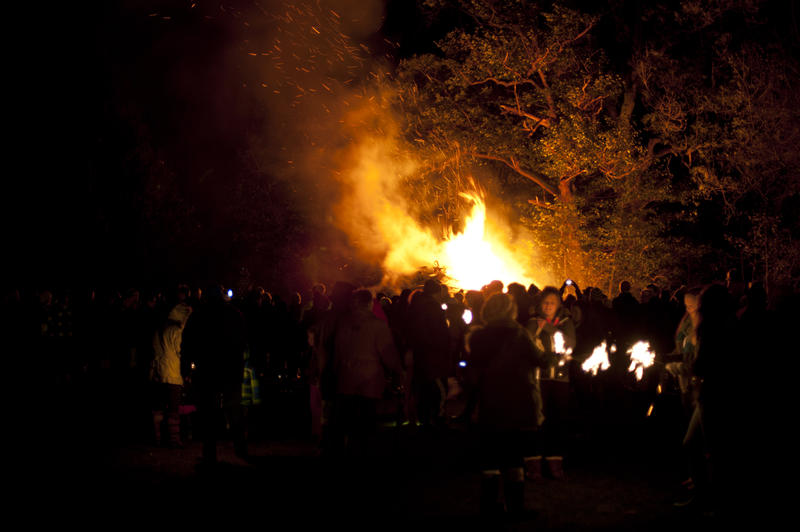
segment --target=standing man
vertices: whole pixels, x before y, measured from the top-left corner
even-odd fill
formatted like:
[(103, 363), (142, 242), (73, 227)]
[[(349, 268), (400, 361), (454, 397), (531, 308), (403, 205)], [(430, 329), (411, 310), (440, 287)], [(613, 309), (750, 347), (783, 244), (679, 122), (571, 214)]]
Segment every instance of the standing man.
[(217, 462), (217, 438), (223, 412), (227, 416), (231, 429), (236, 455), (244, 460), (248, 456), (242, 414), (241, 398), (246, 340), (244, 319), (239, 311), (224, 299), (222, 286), (214, 285), (207, 292), (206, 301), (190, 316), (184, 334), (184, 350), (196, 365), (194, 381), (198, 402), (198, 411), (203, 434), (203, 463), (209, 465)]
[(444, 311), (441, 307), (441, 286), (438, 281), (430, 279), (424, 284), (423, 292), (414, 294), (409, 308), (408, 333), (413, 355), (413, 373), (412, 388), (417, 401), (417, 410), (419, 419), (423, 426), (438, 425), (441, 419), (446, 390), (445, 386), (447, 378), (453, 370), (449, 365), (449, 332)]
[(335, 405), (334, 423), (336, 427), (337, 446), (340, 450), (351, 451), (357, 455), (363, 455), (366, 449), (367, 440), (375, 427), (377, 402), (383, 395), (387, 372), (396, 377), (402, 377), (403, 369), (387, 323), (375, 316), (372, 310), (373, 298), (369, 289), (354, 292), (350, 311), (341, 318), (336, 325), (333, 344), (334, 356), (333, 360), (337, 399)]

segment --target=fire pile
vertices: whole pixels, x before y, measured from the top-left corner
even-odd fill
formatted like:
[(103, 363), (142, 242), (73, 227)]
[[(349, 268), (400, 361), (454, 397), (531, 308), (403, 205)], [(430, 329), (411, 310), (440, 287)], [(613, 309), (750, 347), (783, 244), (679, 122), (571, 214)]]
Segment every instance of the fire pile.
[(460, 195), (472, 203), (472, 209), (466, 220), (464, 231), (460, 233), (449, 232), (446, 238), (434, 252), (435, 260), (446, 267), (446, 274), (453, 286), (465, 289), (478, 289), (494, 280), (500, 280), (506, 285), (516, 281), (527, 285), (533, 282), (512, 252), (502, 245), (500, 241), (494, 240), (489, 236), (486, 221), (486, 206), (482, 197), (477, 193), (463, 193)]
[(383, 284), (390, 285), (395, 284), (392, 279), (413, 274), (423, 268), (438, 264), (446, 277), (445, 282), (454, 289), (478, 290), (495, 279), (507, 285), (515, 281), (524, 285), (538, 284), (529, 272), (532, 268), (530, 252), (517, 248), (505, 230), (494, 220), (488, 219), (485, 198), (477, 189), (461, 193), (460, 197), (468, 202), (468, 214), (464, 217), (463, 230), (456, 232), (451, 226), (443, 230), (430, 227), (420, 222), (423, 209), (423, 200), (407, 200), (408, 188), (406, 180), (417, 172), (417, 162), (404, 158), (408, 153), (398, 153), (397, 148), (387, 141), (362, 144), (348, 170), (340, 175), (340, 182), (346, 187), (336, 211), (336, 223), (350, 236), (351, 240), (367, 259), (381, 261), (386, 277)]

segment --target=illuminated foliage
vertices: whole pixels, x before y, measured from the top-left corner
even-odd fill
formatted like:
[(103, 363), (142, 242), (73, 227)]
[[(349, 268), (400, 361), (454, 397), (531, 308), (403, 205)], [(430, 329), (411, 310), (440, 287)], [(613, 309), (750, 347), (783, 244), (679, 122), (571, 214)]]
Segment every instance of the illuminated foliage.
[[(657, 2), (625, 10), (619, 2), (600, 2), (590, 11), (567, 7), (576, 3), (472, 0), (424, 2), (434, 17), (444, 8), (468, 14), (467, 19), (438, 42), (438, 52), (406, 59), (398, 75), (401, 108), (408, 119), (408, 142), (440, 173), (488, 168), (495, 173), (510, 171), (508, 201), (515, 204), (523, 223), (532, 229), (553, 271), (604, 287), (614, 286), (622, 277), (641, 282), (659, 275), (691, 277), (692, 264), (710, 258), (706, 252), (715, 245), (724, 255), (712, 259), (773, 263), (773, 273), (786, 278), (796, 275), (797, 263), (796, 221), (772, 213), (797, 195), (798, 96), (796, 63), (766, 28), (768, 2)], [(720, 223), (703, 225), (705, 211), (723, 205)], [(759, 275), (770, 275), (762, 264)]]

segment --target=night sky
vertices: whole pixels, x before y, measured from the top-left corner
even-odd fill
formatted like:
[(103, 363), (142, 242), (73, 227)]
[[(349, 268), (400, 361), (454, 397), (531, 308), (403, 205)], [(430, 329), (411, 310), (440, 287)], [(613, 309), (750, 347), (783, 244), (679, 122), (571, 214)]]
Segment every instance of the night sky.
[[(77, 5), (52, 2), (19, 9), (6, 23), (21, 25), (12, 56), (15, 74), (8, 79), (15, 96), (8, 102), (12, 116), (13, 138), (7, 182), (4, 236), (12, 261), (12, 286), (63, 286), (143, 284), (184, 280), (203, 283), (212, 278), (235, 281), (241, 263), (279, 262), (268, 250), (255, 261), (240, 239), (243, 230), (235, 212), (260, 207), (250, 194), (248, 205), (241, 205), (241, 198), (270, 184), (253, 185), (247, 151), (255, 141), (267, 152), (277, 127), (264, 104), (257, 70), (247, 56), (248, 25), (259, 23), (258, 5), (268, 10), (281, 2), (96, 1)], [(392, 2), (384, 33), (404, 49), (385, 44), (380, 13), (373, 32), (366, 30), (357, 37), (381, 56), (392, 48), (395, 57), (428, 47), (431, 41), (420, 30), (405, 36), (414, 15), (413, 4)], [(272, 216), (293, 218), (291, 192), (270, 189)], [(302, 222), (298, 221), (294, 251), (309, 244)], [(255, 275), (275, 281), (262, 268)], [(147, 209), (156, 209), (160, 214), (153, 217)], [(330, 2), (344, 8), (348, 2)]]
[[(319, 245), (318, 234), (327, 221), (304, 198), (326, 196), (326, 189), (310, 191), (276, 176), (274, 168), (254, 160), (253, 152), (276, 153), (290, 128), (286, 116), (265, 102), (260, 67), (249, 61), (248, 48), (268, 23), (262, 14), (281, 6), (278, 0), (260, 2), (239, 0), (224, 3), (196, 1), (99, 1), (79, 3), (47, 2), (13, 9), (5, 19), (14, 36), (9, 48), (11, 96), (6, 100), (11, 116), (11, 143), (8, 147), (3, 233), (12, 273), (5, 283), (14, 286), (138, 285), (219, 280), (233, 284), (245, 264), (263, 284), (301, 284), (310, 281), (302, 273), (302, 258)], [(390, 66), (401, 58), (428, 51), (457, 19), (422, 20), (413, 2), (392, 1), (381, 11), (360, 13), (361, 2), (331, 1), (345, 15), (349, 10), (371, 23), (351, 26), (353, 41), (366, 45), (370, 55)], [(334, 233), (325, 235), (333, 247), (345, 238)], [(346, 249), (336, 256), (344, 263), (348, 257)]]

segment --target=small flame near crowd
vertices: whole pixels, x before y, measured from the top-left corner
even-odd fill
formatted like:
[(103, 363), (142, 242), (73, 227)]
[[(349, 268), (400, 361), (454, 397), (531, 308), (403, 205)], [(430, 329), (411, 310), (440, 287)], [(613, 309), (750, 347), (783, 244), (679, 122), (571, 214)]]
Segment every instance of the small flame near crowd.
[(650, 349), (649, 343), (644, 341), (639, 341), (632, 346), (627, 352), (630, 356), (631, 362), (628, 371), (634, 373), (638, 381), (642, 380), (645, 369), (651, 367), (655, 361), (655, 354)]
[[(600, 370), (607, 370), (610, 366), (610, 362), (608, 356), (609, 350), (606, 341), (604, 341), (595, 348), (589, 358), (587, 358), (582, 365), (583, 372), (592, 373), (593, 376), (596, 376)], [(616, 350), (616, 346), (612, 345), (612, 353)]]
[(565, 346), (565, 341), (563, 333), (560, 331), (556, 331), (553, 335), (553, 352), (561, 356), (558, 362), (558, 366), (564, 366), (567, 360), (569, 360), (573, 350), (570, 348)]

